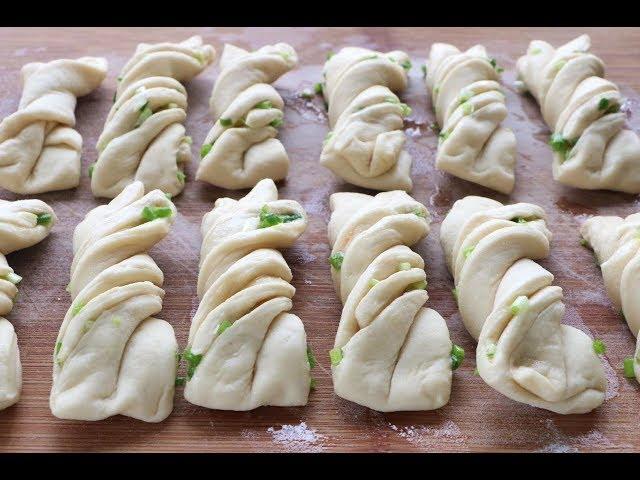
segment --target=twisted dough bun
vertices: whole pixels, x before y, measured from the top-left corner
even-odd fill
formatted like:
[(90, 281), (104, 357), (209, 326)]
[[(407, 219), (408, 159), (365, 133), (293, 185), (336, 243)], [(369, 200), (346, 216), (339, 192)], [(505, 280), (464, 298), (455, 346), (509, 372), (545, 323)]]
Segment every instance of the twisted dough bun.
[(332, 129), (323, 147), (320, 163), (348, 182), (358, 186), (378, 190), (412, 190), (410, 174), (412, 158), (404, 149), (405, 137), (403, 130), (404, 116), (410, 114), (410, 108), (401, 102), (394, 92), (402, 92), (407, 86), (407, 70), (412, 66), (406, 53), (399, 51), (383, 53), (357, 47), (345, 47), (330, 58), (324, 66), (325, 83), (323, 89), (323, 95), (329, 107), (329, 123)]
[(75, 109), (77, 98), (88, 94), (100, 85), (107, 73), (107, 62), (105, 58), (83, 57), (76, 60), (63, 59), (44, 63), (30, 63), (21, 68), (23, 91), (17, 112), (5, 118), (0, 124), (0, 187), (21, 194), (34, 194), (73, 188), (79, 185), (82, 144), (82, 138), (75, 128)]
[(134, 182), (108, 204), (93, 209), (75, 229), (73, 241), (74, 256), (68, 289), (73, 301), (61, 326), (54, 353), (53, 383), (50, 398), (50, 409), (57, 418), (83, 420), (100, 420), (118, 413), (149, 422), (160, 422), (172, 411), (177, 365), (177, 343), (170, 323), (151, 317), (161, 311), (163, 294), (163, 273), (146, 252), (167, 235), (176, 213), (175, 207), (159, 189), (145, 194), (142, 182)]
[(498, 73), (495, 66), (495, 61), (489, 58), (484, 47), (478, 44), (464, 52), (449, 44), (435, 43), (431, 47), (427, 68), (426, 84), (430, 93), (438, 124), (441, 128), (440, 139), (436, 159), (436, 167), (458, 177), (507, 194), (513, 190), (516, 147), (516, 137), (511, 130), (500, 125), (508, 115)]
[[(409, 248), (427, 235), (430, 221), (427, 209), (401, 190), (371, 196), (357, 193), (335, 193), (330, 197), (331, 219), (328, 226), (329, 241), (332, 246), (332, 276), (336, 290), (344, 305), (332, 353), (332, 369), (335, 392), (338, 396), (379, 411), (428, 410), (439, 408), (448, 402), (451, 388), (452, 372), (451, 357), (452, 345), (445, 321), (436, 311), (423, 307), (428, 300), (423, 259)], [(333, 356), (337, 351), (340, 360), (336, 366)]]
[(35, 245), (47, 237), (57, 221), (54, 211), (45, 203), (39, 200), (22, 200), (11, 202), (0, 200), (0, 411), (14, 404), (19, 400), (22, 383), (22, 377), (17, 338), (12, 324), (2, 317), (12, 310), (14, 300), (18, 292), (17, 285), (21, 279), (7, 263), (5, 255), (15, 251)]
[(204, 217), (202, 223), (203, 238), (198, 285), (199, 307), (192, 321), (187, 349), (184, 355), (189, 364), (185, 398), (192, 403), (214, 409), (244, 411), (267, 405), (276, 406), (299, 406), (307, 403), (311, 379), (304, 325), (297, 316), (289, 313), (295, 289), (290, 283), (293, 275), (278, 249), (291, 247), (306, 228), (307, 216), (301, 205), (292, 200), (278, 200), (277, 188), (271, 179), (263, 179), (240, 201), (227, 198), (217, 199), (213, 210)]
[(537, 40), (531, 42), (526, 54), (517, 61), (518, 77), (524, 88), (530, 92), (539, 103), (544, 120), (552, 131), (551, 144), (553, 148), (553, 174), (555, 179), (563, 184), (585, 189), (606, 189), (634, 193), (640, 192), (640, 140), (635, 132), (625, 128), (626, 115), (619, 110), (623, 100), (617, 86), (604, 78), (604, 65), (601, 59), (588, 52), (590, 45), (589, 35), (583, 35), (556, 49), (546, 42)]
[(204, 45), (200, 36), (194, 36), (181, 43), (139, 44), (134, 55), (124, 67), (121, 73), (114, 103), (107, 117), (103, 131), (97, 143), (98, 159), (91, 172), (91, 186), (94, 196), (114, 198), (128, 185), (135, 181), (142, 181), (146, 190), (159, 189), (174, 196), (183, 190), (185, 182), (184, 166), (191, 160), (191, 138), (185, 135), (184, 122), (186, 118), (187, 94), (183, 85), (202, 72), (215, 58), (215, 50), (209, 45)]
[(210, 110), (215, 122), (204, 142), (201, 152), (202, 159), (195, 178), (226, 189), (252, 188), (261, 179), (270, 178), (276, 181), (283, 179), (288, 175), (289, 159), (281, 142), (275, 138), (282, 123), (284, 103), (280, 95), (270, 84), (295, 67), (298, 61), (294, 48), (284, 42), (273, 45), (266, 45), (252, 53), (230, 44), (225, 45), (220, 62), (221, 72), (210, 96)]
[(441, 241), (449, 269), (453, 274), (460, 313), (466, 329), (478, 341), (476, 359), (478, 372), (485, 382), (506, 396), (517, 401), (563, 414), (589, 412), (603, 403), (606, 387), (604, 369), (594, 350), (592, 339), (576, 328), (560, 324), (564, 311), (562, 288), (552, 285), (553, 275), (533, 261), (548, 257), (551, 234), (546, 226), (543, 208), (527, 203), (504, 205), (488, 198), (469, 196), (455, 202), (441, 226)]
[[(640, 299), (637, 293), (640, 286), (640, 212), (629, 216), (624, 219), (616, 216), (597, 216), (589, 219), (581, 226), (581, 235), (588, 243), (592, 247), (601, 268), (607, 293), (617, 309), (621, 310), (632, 333), (637, 339), (640, 329)], [(640, 381), (640, 342), (638, 342), (633, 362), (633, 367), (636, 378)]]

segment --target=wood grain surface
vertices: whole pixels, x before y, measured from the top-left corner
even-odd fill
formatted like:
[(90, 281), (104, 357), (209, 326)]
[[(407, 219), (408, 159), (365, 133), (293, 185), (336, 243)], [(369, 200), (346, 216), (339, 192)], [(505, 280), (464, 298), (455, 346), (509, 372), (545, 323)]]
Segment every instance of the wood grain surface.
[[(601, 274), (589, 251), (579, 246), (578, 227), (587, 216), (597, 214), (627, 215), (640, 209), (637, 195), (581, 191), (556, 184), (551, 177), (551, 155), (547, 143), (549, 132), (532, 97), (517, 95), (513, 89), (515, 59), (524, 53), (531, 39), (543, 39), (557, 45), (585, 32), (591, 35), (594, 52), (605, 61), (608, 79), (618, 83), (629, 100), (629, 122), (636, 131), (640, 128), (640, 65), (640, 29), (598, 29), (468, 28), (223, 28), (41, 28), (0, 29), (0, 118), (16, 111), (20, 95), (19, 70), (24, 63), (90, 55), (107, 57), (110, 71), (102, 87), (77, 102), (77, 128), (84, 138), (82, 181), (78, 189), (38, 196), (54, 208), (60, 220), (49, 238), (37, 246), (9, 255), (9, 263), (24, 278), (16, 306), (8, 318), (17, 329), (23, 367), (24, 385), (20, 403), (0, 413), (0, 451), (204, 451), (208, 452), (369, 451), (639, 451), (640, 387), (621, 375), (621, 363), (634, 349), (635, 339), (605, 294)], [(285, 123), (280, 135), (293, 163), (287, 181), (280, 185), (281, 197), (299, 200), (309, 213), (310, 225), (295, 247), (284, 253), (294, 273), (294, 310), (304, 321), (310, 343), (320, 363), (313, 372), (318, 385), (305, 408), (263, 408), (244, 413), (213, 411), (189, 404), (177, 389), (173, 414), (161, 424), (148, 424), (121, 416), (98, 422), (61, 421), (52, 416), (48, 407), (54, 341), (70, 300), (65, 288), (69, 281), (72, 230), (88, 211), (103, 202), (92, 198), (86, 169), (96, 158), (95, 144), (112, 101), (117, 75), (139, 42), (179, 41), (198, 33), (220, 53), (225, 41), (252, 48), (279, 41), (290, 42), (300, 55), (300, 66), (275, 84), (286, 102)], [(434, 218), (430, 235), (416, 247), (426, 260), (431, 306), (447, 319), (453, 341), (465, 348), (467, 359), (455, 373), (450, 403), (439, 411), (381, 414), (338, 398), (333, 393), (327, 352), (332, 346), (341, 308), (330, 280), (326, 234), (329, 195), (337, 191), (360, 190), (346, 185), (317, 163), (328, 127), (321, 99), (306, 102), (297, 93), (321, 79), (321, 69), (327, 52), (352, 44), (384, 51), (403, 48), (413, 59), (409, 89), (401, 96), (414, 110), (406, 125), (408, 151), (413, 155), (414, 197), (426, 205)], [(567, 322), (606, 342), (605, 366), (609, 383), (606, 404), (590, 414), (562, 416), (510, 401), (475, 377), (475, 342), (464, 329), (451, 293), (452, 281), (446, 269), (438, 239), (440, 223), (455, 200), (469, 194), (486, 195), (503, 202), (527, 201), (545, 207), (553, 236), (551, 257), (542, 262), (565, 292)], [(464, 49), (481, 42), (505, 69), (503, 79), (507, 87), (508, 125), (515, 130), (518, 143), (517, 184), (509, 198), (434, 170), (437, 137), (428, 127), (434, 120), (422, 81), (420, 69), (433, 42), (451, 42)], [(187, 85), (189, 100), (187, 131), (193, 138), (193, 162), (187, 167), (188, 182), (184, 193), (175, 200), (180, 213), (169, 236), (150, 253), (165, 273), (164, 318), (173, 324), (180, 346), (184, 347), (191, 318), (197, 308), (196, 285), (201, 218), (221, 195), (239, 198), (245, 192), (228, 192), (194, 180), (199, 148), (212, 122), (206, 106), (218, 69), (214, 66)], [(11, 200), (19, 197), (0, 190), (0, 198)]]

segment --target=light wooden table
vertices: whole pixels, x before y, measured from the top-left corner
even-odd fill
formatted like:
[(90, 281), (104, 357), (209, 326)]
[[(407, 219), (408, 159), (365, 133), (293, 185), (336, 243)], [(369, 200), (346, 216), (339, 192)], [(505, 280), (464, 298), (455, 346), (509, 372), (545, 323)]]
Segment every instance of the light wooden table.
[[(24, 388), (20, 403), (0, 413), (0, 451), (455, 451), (588, 451), (639, 450), (640, 391), (638, 385), (621, 377), (620, 363), (634, 348), (634, 338), (605, 295), (601, 275), (589, 252), (578, 245), (578, 225), (588, 215), (600, 213), (624, 215), (640, 210), (637, 196), (574, 190), (552, 182), (547, 130), (532, 99), (516, 95), (510, 86), (515, 78), (514, 61), (525, 51), (530, 40), (540, 38), (558, 45), (586, 31), (593, 39), (593, 51), (606, 62), (608, 78), (618, 83), (631, 101), (631, 125), (638, 131), (640, 75), (640, 29), (355, 28), (351, 29), (296, 28), (278, 29), (228, 28), (149, 28), (7, 29), (0, 29), (0, 117), (15, 112), (20, 94), (19, 69), (29, 61), (91, 55), (108, 57), (110, 74), (100, 89), (79, 101), (76, 120), (84, 141), (82, 184), (78, 189), (39, 196), (52, 205), (61, 220), (50, 237), (38, 246), (10, 255), (9, 263), (25, 278), (20, 286), (20, 300), (8, 318), (17, 328), (24, 372)], [(293, 162), (288, 181), (281, 188), (281, 197), (301, 201), (311, 217), (308, 230), (295, 247), (284, 254), (294, 273), (294, 310), (304, 321), (310, 343), (321, 363), (314, 371), (318, 386), (306, 408), (264, 408), (245, 413), (211, 411), (186, 403), (179, 388), (173, 414), (162, 424), (148, 424), (122, 417), (94, 423), (57, 420), (47, 408), (51, 381), (51, 357), (58, 328), (70, 303), (66, 288), (72, 256), (71, 238), (74, 227), (98, 202), (91, 196), (86, 167), (96, 159), (95, 144), (110, 106), (117, 74), (139, 42), (179, 41), (198, 33), (220, 52), (225, 41), (252, 48), (279, 41), (291, 42), (300, 56), (300, 67), (276, 83), (287, 104), (281, 138)], [(316, 163), (328, 128), (320, 99), (312, 109), (296, 94), (319, 80), (327, 51), (349, 45), (359, 45), (382, 50), (405, 49), (413, 59), (410, 88), (402, 97), (415, 111), (407, 123), (409, 152), (413, 155), (414, 196), (428, 207), (433, 217), (432, 234), (417, 247), (426, 260), (431, 305), (447, 319), (454, 342), (463, 346), (468, 354), (463, 366), (455, 372), (451, 402), (435, 412), (381, 414), (339, 399), (333, 394), (327, 351), (331, 348), (341, 308), (330, 281), (326, 235), (329, 194), (349, 188)], [(473, 372), (475, 366), (474, 343), (463, 327), (450, 291), (452, 285), (438, 240), (439, 225), (452, 203), (468, 194), (487, 195), (502, 201), (530, 201), (546, 208), (553, 237), (551, 257), (541, 263), (553, 273), (566, 294), (566, 321), (605, 341), (608, 349), (604, 357), (609, 381), (608, 401), (590, 415), (561, 416), (516, 403), (489, 388)], [(514, 129), (518, 142), (517, 188), (510, 199), (436, 171), (433, 166), (437, 139), (427, 126), (433, 121), (419, 70), (432, 42), (450, 42), (464, 48), (482, 42), (503, 67), (510, 114), (507, 124)], [(169, 237), (151, 252), (166, 275), (163, 317), (174, 325), (180, 345), (184, 347), (191, 316), (197, 307), (196, 288), (200, 220), (219, 196), (241, 196), (193, 181), (200, 145), (212, 123), (206, 105), (218, 68), (212, 67), (188, 85), (189, 107), (187, 130), (194, 140), (194, 159), (187, 171), (189, 179), (185, 192), (176, 201), (180, 214)], [(17, 198), (6, 191), (0, 191), (0, 199)]]

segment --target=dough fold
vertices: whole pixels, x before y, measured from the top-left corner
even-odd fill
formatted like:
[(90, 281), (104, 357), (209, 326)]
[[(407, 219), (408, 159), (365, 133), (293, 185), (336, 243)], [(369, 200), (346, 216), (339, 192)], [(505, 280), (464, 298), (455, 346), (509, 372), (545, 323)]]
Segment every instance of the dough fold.
[(283, 123), (284, 102), (275, 88), (270, 85), (297, 65), (298, 58), (294, 48), (285, 43), (264, 46), (256, 51), (250, 52), (230, 44), (225, 45), (220, 62), (221, 72), (210, 96), (210, 110), (215, 122), (208, 134), (201, 149), (201, 159), (196, 178), (222, 188), (233, 189), (251, 188), (262, 179), (269, 178), (276, 181), (286, 178), (289, 167), (289, 158), (281, 142), (277, 139), (278, 129)]
[(441, 226), (441, 241), (448, 267), (454, 278), (456, 298), (463, 323), (471, 335), (477, 340), (476, 361), (478, 372), (486, 383), (513, 400), (562, 414), (589, 412), (603, 403), (606, 389), (606, 379), (601, 361), (594, 350), (592, 339), (576, 328), (561, 324), (564, 313), (562, 289), (552, 285), (554, 276), (534, 261), (548, 257), (551, 234), (546, 226), (546, 213), (539, 206), (526, 203), (506, 205), (484, 197), (469, 196), (455, 202)]
[(515, 184), (516, 138), (511, 130), (500, 125), (507, 116), (505, 99), (495, 61), (489, 58), (483, 45), (476, 45), (464, 52), (449, 44), (435, 43), (431, 48), (427, 65), (426, 85), (430, 94), (437, 121), (440, 128), (439, 143), (436, 158), (436, 167), (458, 177), (484, 186), (505, 194), (511, 193)]
[(356, 193), (335, 193), (330, 198), (331, 217), (328, 227), (329, 241), (332, 247), (331, 271), (336, 291), (344, 305), (331, 355), (334, 389), (338, 396), (378, 411), (428, 410), (440, 408), (449, 401), (452, 378), (452, 345), (446, 323), (437, 312), (424, 306), (428, 298), (423, 258), (409, 248), (428, 235), (430, 218), (426, 208), (403, 191), (391, 191), (372, 196)]
[[(615, 216), (595, 216), (585, 221), (581, 228), (581, 234), (584, 239), (593, 250), (602, 272), (605, 286), (608, 295), (617, 309), (621, 311), (633, 335), (637, 338), (640, 330), (640, 299), (637, 292), (640, 287), (640, 212), (623, 218)], [(640, 383), (640, 342), (638, 340), (636, 350), (633, 356), (633, 368), (636, 378)]]
[(295, 289), (290, 283), (293, 275), (278, 249), (291, 247), (306, 228), (307, 216), (301, 205), (292, 200), (278, 200), (278, 191), (272, 179), (263, 179), (244, 197), (238, 201), (228, 198), (218, 198), (212, 211), (205, 215), (202, 222), (203, 239), (198, 282), (199, 307), (192, 321), (187, 349), (183, 355), (188, 364), (188, 376), (184, 394), (188, 402), (214, 409), (244, 411), (263, 406), (301, 406), (307, 403), (311, 381), (306, 335), (302, 321), (295, 315), (289, 313)]
[(517, 60), (518, 81), (522, 83), (522, 89), (529, 91), (539, 104), (544, 119), (552, 132), (550, 142), (553, 152), (553, 177), (561, 183), (583, 189), (605, 189), (633, 193), (640, 193), (640, 140), (637, 134), (626, 127), (626, 115), (619, 110), (624, 100), (616, 85), (604, 78), (604, 64), (601, 59), (589, 52), (591, 40), (587, 34), (581, 36), (556, 49), (546, 42), (537, 40), (531, 42), (525, 55)]
[(35, 200), (20, 200), (12, 202), (0, 200), (0, 411), (18, 402), (20, 397), (22, 382), (21, 366), (16, 333), (11, 323), (1, 316), (9, 314), (13, 307), (14, 301), (18, 292), (17, 286), (22, 279), (7, 263), (5, 255), (34, 245), (46, 238), (57, 221), (57, 218), (52, 208), (42, 201)]
[(328, 105), (329, 124), (332, 129), (325, 141), (319, 162), (344, 180), (355, 185), (376, 190), (411, 190), (412, 184), (410, 174), (412, 158), (404, 149), (406, 137), (403, 131), (404, 117), (410, 114), (411, 110), (406, 104), (401, 103), (395, 92), (402, 92), (407, 86), (407, 72), (411, 65), (408, 55), (400, 51), (382, 53), (359, 47), (345, 47), (330, 58), (324, 66), (323, 96)]
[(185, 184), (184, 168), (191, 160), (191, 138), (185, 135), (184, 123), (186, 119), (187, 93), (182, 83), (190, 81), (214, 61), (215, 51), (212, 46), (203, 44), (201, 37), (194, 36), (180, 43), (139, 44), (134, 55), (123, 68), (119, 77), (113, 105), (107, 117), (103, 131), (97, 142), (98, 159), (90, 171), (92, 192), (97, 197), (115, 198), (127, 185), (140, 180), (148, 191), (159, 189), (174, 196), (181, 193)]
[(167, 235), (176, 215), (176, 208), (159, 189), (145, 194), (144, 183), (137, 181), (127, 186), (111, 203), (92, 209), (74, 231), (73, 244), (74, 257), (71, 268), (71, 278), (67, 289), (71, 295), (72, 303), (61, 325), (54, 351), (53, 383), (50, 398), (50, 409), (57, 418), (95, 421), (119, 414), (150, 422), (161, 422), (172, 412), (177, 366), (177, 343), (170, 323), (153, 317), (162, 309), (163, 273), (146, 252)]
[(78, 97), (89, 94), (101, 84), (107, 74), (107, 62), (105, 58), (83, 57), (75, 60), (64, 59), (43, 63), (37, 62), (26, 64), (21, 71), (23, 90), (18, 110), (0, 123), (0, 187), (19, 194), (35, 194), (73, 188), (79, 185), (82, 147), (82, 137), (74, 128), (76, 120), (74, 111)]

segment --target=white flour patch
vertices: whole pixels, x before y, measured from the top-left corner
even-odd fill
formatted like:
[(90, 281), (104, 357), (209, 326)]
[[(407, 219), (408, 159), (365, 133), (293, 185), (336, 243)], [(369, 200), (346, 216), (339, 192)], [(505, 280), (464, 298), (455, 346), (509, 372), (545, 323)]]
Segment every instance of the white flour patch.
[(605, 401), (607, 401), (618, 396), (619, 392), (619, 384), (618, 375), (619, 375), (611, 365), (607, 359), (603, 358), (603, 364), (607, 381), (607, 389), (605, 393)]
[(318, 452), (323, 450), (321, 440), (325, 437), (317, 433), (315, 429), (310, 429), (304, 421), (297, 425), (282, 425), (280, 429), (276, 429), (270, 426), (267, 430), (271, 435), (274, 442), (284, 447), (287, 451), (294, 452)]
[(390, 423), (386, 424), (401, 437), (413, 444), (421, 446), (431, 446), (440, 443), (444, 440), (452, 440), (456, 442), (463, 442), (464, 436), (459, 427), (452, 421), (448, 420), (436, 427), (431, 427), (419, 425), (417, 426), (397, 426)]
[(629, 446), (621, 445), (615, 445), (603, 434), (597, 430), (593, 429), (585, 434), (575, 436), (571, 436), (564, 433), (557, 427), (552, 419), (547, 419), (543, 422), (546, 429), (543, 435), (543, 440), (546, 444), (538, 451), (549, 453), (573, 453), (578, 452), (582, 449), (595, 450), (600, 450), (604, 448), (624, 448)]
[(258, 438), (259, 436), (257, 432), (252, 430), (247, 429), (243, 429), (241, 432), (241, 437), (248, 440), (254, 440)]

